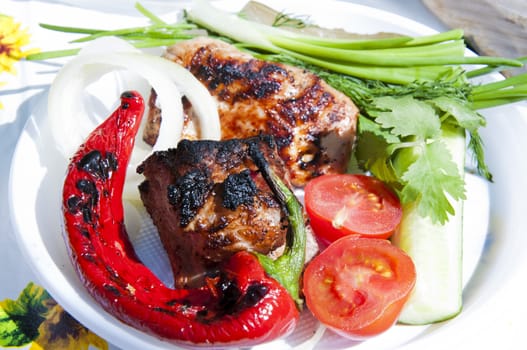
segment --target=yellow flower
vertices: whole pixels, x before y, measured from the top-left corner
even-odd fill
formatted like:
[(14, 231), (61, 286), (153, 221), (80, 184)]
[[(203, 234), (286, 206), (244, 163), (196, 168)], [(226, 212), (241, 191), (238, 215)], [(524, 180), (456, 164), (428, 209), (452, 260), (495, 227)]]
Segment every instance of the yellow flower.
[(22, 47), (28, 45), (31, 37), (26, 29), (22, 29), (20, 23), (15, 22), (13, 18), (9, 16), (0, 14), (0, 73), (7, 72), (14, 74), (16, 73), (14, 65), (17, 61), (38, 50), (33, 49), (24, 51)]
[[(40, 51), (37, 49), (32, 49), (23, 51), (22, 47), (29, 44), (30, 36), (27, 29), (21, 29), (20, 23), (15, 22), (13, 18), (6, 15), (0, 14), (0, 73), (7, 72), (12, 74), (16, 74), (16, 70), (14, 64), (21, 59), (27, 57), (28, 55)], [(0, 87), (6, 83), (4, 82), (0, 82)], [(0, 101), (0, 109), (4, 108)]]

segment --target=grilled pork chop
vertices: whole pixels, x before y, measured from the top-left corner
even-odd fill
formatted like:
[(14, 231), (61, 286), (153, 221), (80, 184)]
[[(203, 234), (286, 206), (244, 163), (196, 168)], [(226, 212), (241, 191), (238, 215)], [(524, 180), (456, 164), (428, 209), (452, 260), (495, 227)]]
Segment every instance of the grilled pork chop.
[(257, 164), (263, 161), (288, 184), (288, 177), (284, 170), (283, 162), (279, 156), (273, 138), (269, 136), (259, 136), (251, 138), (220, 141), (181, 141), (175, 149), (155, 152), (138, 167), (138, 172), (143, 173), (146, 179), (139, 187), (142, 200), (159, 232), (161, 239), (170, 259), (177, 287), (191, 287), (201, 284), (205, 274), (234, 253), (241, 250), (254, 251), (272, 256), (280, 255), (285, 244), (288, 224), (284, 211), (263, 177)]
[[(222, 139), (251, 137), (263, 133), (274, 135), (278, 144), (280, 156), (285, 161), (293, 186), (302, 187), (310, 178), (326, 173), (336, 173), (345, 171), (354, 140), (358, 110), (349, 98), (331, 87), (319, 77), (305, 70), (287, 65), (259, 60), (222, 41), (204, 37), (200, 37), (176, 44), (167, 50), (165, 57), (178, 63), (185, 67), (205, 85), (218, 102)], [(159, 110), (155, 106), (155, 96), (150, 102), (150, 111), (145, 134), (145, 141), (152, 143), (156, 140), (159, 120)], [(183, 136), (194, 139), (201, 126), (186, 129), (192, 131)], [(196, 123), (191, 116), (191, 110), (187, 108), (187, 123)]]

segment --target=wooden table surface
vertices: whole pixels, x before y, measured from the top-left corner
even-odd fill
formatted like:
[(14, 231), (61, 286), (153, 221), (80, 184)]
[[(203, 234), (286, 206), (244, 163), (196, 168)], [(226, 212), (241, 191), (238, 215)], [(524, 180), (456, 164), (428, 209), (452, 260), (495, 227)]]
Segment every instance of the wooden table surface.
[[(426, 7), (442, 21), (447, 27), (464, 29), (466, 40), (474, 51), (481, 54), (514, 58), (527, 56), (527, 0), (474, 0), (470, 1), (454, 0), (422, 0)], [(526, 68), (507, 72), (507, 74), (514, 74), (527, 71)]]

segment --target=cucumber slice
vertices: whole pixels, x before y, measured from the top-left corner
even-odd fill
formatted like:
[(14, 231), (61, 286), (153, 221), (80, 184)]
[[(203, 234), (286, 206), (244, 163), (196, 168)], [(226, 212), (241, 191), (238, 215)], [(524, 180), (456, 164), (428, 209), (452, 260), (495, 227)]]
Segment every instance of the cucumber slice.
[[(399, 323), (412, 324), (429, 324), (445, 320), (455, 316), (462, 310), (462, 253), (463, 201), (452, 202), (456, 214), (450, 217), (449, 221), (443, 225), (435, 224), (428, 218), (423, 217), (418, 214), (414, 205), (403, 206), (403, 216), (400, 229), (392, 238), (392, 242), (406, 252), (412, 259), (416, 268), (416, 285), (399, 318)], [(442, 140), (447, 146), (462, 175), (464, 175), (465, 156), (466, 148), (464, 130), (443, 127)]]

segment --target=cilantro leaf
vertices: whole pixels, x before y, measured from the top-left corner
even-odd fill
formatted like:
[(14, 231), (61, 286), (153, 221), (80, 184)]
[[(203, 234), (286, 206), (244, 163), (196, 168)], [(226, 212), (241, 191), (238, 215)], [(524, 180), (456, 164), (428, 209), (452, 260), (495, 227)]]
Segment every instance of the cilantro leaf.
[(486, 121), (479, 113), (475, 111), (458, 99), (443, 97), (438, 97), (429, 101), (441, 111), (448, 113), (456, 120), (458, 125), (464, 128), (469, 132), (470, 136), (468, 147), (474, 156), (478, 171), (478, 173), (490, 181), (492, 181), (492, 176), (485, 162), (484, 147), (483, 142), (478, 131), (479, 127), (486, 126)]
[(374, 98), (374, 104), (378, 107), (386, 111), (374, 111), (371, 113), (375, 117), (375, 121), (385, 128), (390, 129), (393, 134), (403, 137), (414, 135), (423, 140), (430, 138), (434, 138), (440, 135), (440, 131), (441, 123), (433, 107), (425, 102), (417, 100), (410, 96), (406, 96), (398, 98), (388, 96), (383, 97)]
[(373, 121), (361, 115), (359, 115), (358, 127), (360, 134), (368, 132), (383, 139), (387, 144), (392, 144), (401, 142), (400, 138), (394, 135), (387, 130), (383, 129), (380, 125)]
[[(431, 217), (432, 221), (444, 224), (448, 219), (448, 214), (454, 215), (454, 209), (451, 204), (449, 197), (455, 200), (465, 199), (464, 179), (460, 176), (456, 163), (453, 160), (447, 147), (441, 141), (437, 141), (425, 145), (419, 154), (403, 174), (401, 178), (404, 182), (403, 188), (400, 192), (401, 199), (403, 203), (418, 202), (418, 210), (421, 216), (427, 216)], [(408, 149), (400, 153), (407, 152), (412, 150)]]
[(398, 180), (391, 165), (391, 155), (389, 145), (400, 143), (400, 139), (386, 130), (384, 130), (376, 123), (363, 116), (359, 116), (359, 130), (360, 136), (357, 141), (354, 155), (359, 165), (363, 169), (367, 169), (373, 173), (379, 179), (389, 183), (397, 182)]
[[(464, 180), (446, 145), (441, 142), (443, 134), (441, 119), (439, 113), (443, 108), (451, 111), (464, 109), (463, 107), (438, 98), (437, 105), (430, 101), (421, 101), (410, 96), (396, 97), (387, 96), (374, 98), (369, 114), (372, 118), (363, 117), (359, 118), (359, 134), (355, 154), (361, 167), (368, 170), (375, 176), (391, 185), (398, 192), (402, 203), (416, 202), (420, 216), (430, 217), (433, 222), (444, 223), (455, 213), (451, 201), (465, 198)], [(463, 115), (458, 111), (457, 115), (464, 125), (481, 122), (472, 114)], [(454, 116), (447, 124), (454, 125), (459, 124)], [(449, 117), (451, 112), (443, 111)]]
[(476, 131), (480, 127), (485, 126), (486, 123), (484, 118), (480, 114), (473, 110), (469, 106), (456, 99), (442, 96), (430, 100), (431, 105), (432, 104), (444, 112), (449, 113), (452, 117), (456, 119), (458, 125), (466, 129), (470, 132)]

